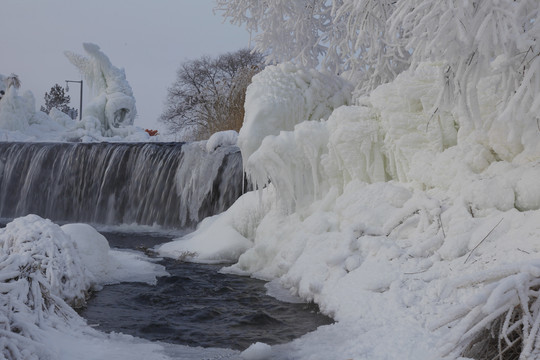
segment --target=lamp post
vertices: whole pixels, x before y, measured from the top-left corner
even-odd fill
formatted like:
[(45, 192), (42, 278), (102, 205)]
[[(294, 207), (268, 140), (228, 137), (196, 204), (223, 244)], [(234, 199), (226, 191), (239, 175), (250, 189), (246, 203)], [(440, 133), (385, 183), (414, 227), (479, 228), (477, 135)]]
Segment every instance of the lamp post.
[(79, 116), (79, 120), (82, 120), (82, 110), (83, 92), (83, 80), (78, 81), (66, 80), (65, 79), (66, 85), (66, 91), (69, 91), (69, 87), (68, 83), (72, 82), (75, 83), (80, 83), (80, 101)]

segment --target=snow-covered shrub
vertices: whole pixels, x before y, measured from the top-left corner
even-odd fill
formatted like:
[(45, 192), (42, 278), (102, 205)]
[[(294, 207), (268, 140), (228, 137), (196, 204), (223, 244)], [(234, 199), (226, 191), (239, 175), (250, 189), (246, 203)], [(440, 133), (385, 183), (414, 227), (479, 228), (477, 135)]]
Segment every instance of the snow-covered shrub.
[[(31, 265), (25, 271), (41, 273), (48, 284), (48, 290), (71, 304), (76, 305), (84, 303), (87, 293), (94, 281), (93, 277), (82, 264), (81, 259), (75, 244), (71, 237), (63, 232), (60, 227), (47, 220), (42, 219), (35, 215), (29, 215), (25, 217), (16, 219), (8, 224), (4, 229), (0, 229), (0, 242), (3, 254), (7, 256), (14, 255)], [(26, 267), (25, 263), (20, 266)]]
[(497, 268), (497, 271), (486, 271), (476, 274), (472, 277), (454, 280), (453, 285), (457, 287), (476, 286), (481, 285), (481, 290), (467, 300), (464, 304), (456, 306), (441, 319), (433, 322), (430, 326), (434, 329), (444, 326), (449, 326), (451, 330), (446, 343), (440, 352), (444, 356), (450, 355), (457, 356), (464, 351), (486, 358), (490, 354), (490, 358), (506, 358), (509, 354), (524, 359), (537, 358), (540, 354), (540, 345), (537, 340), (540, 334), (540, 262), (536, 261)]
[(46, 347), (40, 343), (40, 328), (53, 324), (60, 318), (67, 322), (82, 323), (82, 321), (67, 303), (77, 306), (83, 304), (93, 281), (92, 277), (81, 264), (81, 260), (73, 242), (59, 227), (34, 215), (30, 215), (15, 220), (0, 230), (0, 356), (10, 360), (43, 358), (47, 352)]

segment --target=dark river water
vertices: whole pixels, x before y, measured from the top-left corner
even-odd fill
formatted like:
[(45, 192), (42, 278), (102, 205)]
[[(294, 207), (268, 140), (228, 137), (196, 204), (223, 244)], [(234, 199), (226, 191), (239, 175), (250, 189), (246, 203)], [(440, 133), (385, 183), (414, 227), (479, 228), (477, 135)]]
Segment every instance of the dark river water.
[[(308, 332), (315, 330), (318, 326), (332, 323), (331, 319), (320, 314), (316, 305), (310, 304), (285, 303), (266, 295), (265, 282), (250, 278), (217, 273), (221, 266), (177, 262), (170, 259), (164, 259), (159, 262), (164, 265), (172, 276), (159, 278), (157, 285), (153, 286), (142, 283), (124, 283), (105, 287), (90, 298), (86, 307), (79, 312), (92, 325), (105, 332), (120, 332), (147, 339), (192, 346), (229, 348), (241, 350), (256, 342), (271, 344), (288, 342)], [(169, 240), (168, 238), (146, 235), (109, 233), (104, 233), (112, 247), (123, 248), (150, 248), (155, 245)]]

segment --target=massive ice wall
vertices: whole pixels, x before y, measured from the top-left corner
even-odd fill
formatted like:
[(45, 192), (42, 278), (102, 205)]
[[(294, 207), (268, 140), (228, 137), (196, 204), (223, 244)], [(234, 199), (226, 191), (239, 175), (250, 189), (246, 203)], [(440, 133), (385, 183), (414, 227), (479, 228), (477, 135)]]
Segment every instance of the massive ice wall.
[(89, 86), (94, 97), (85, 107), (83, 111), (83, 121), (90, 122), (97, 120), (101, 126), (102, 135), (107, 136), (112, 136), (117, 135), (124, 136), (127, 132), (127, 128), (132, 126), (137, 113), (132, 90), (126, 79), (125, 71), (114, 66), (106, 55), (100, 50), (99, 46), (89, 43), (84, 43), (83, 46), (88, 56), (87, 57), (66, 51), (65, 54), (72, 64), (76, 66), (84, 76), (85, 80)]
[[(527, 179), (538, 172), (532, 161), (538, 157), (537, 144), (529, 139), (539, 134), (538, 129), (532, 129), (519, 117), (512, 120), (512, 131), (507, 130), (509, 123), (502, 123), (499, 118), (504, 111), (500, 100), (496, 68), (478, 83), (480, 126), (471, 127), (469, 120), (457, 105), (453, 108), (438, 108), (438, 98), (444, 88), (444, 63), (423, 63), (415, 69), (402, 73), (391, 83), (380, 86), (368, 96), (356, 99), (356, 106), (338, 106), (348, 104), (346, 92), (351, 90), (337, 79), (313, 71), (291, 70), (291, 66), (270, 67), (255, 78), (247, 93), (245, 123), (240, 132), (238, 143), (242, 150), (247, 173), (260, 185), (270, 180), (277, 191), (279, 200), (290, 210), (301, 204), (308, 204), (323, 197), (332, 188), (342, 191), (351, 180), (359, 180), (368, 183), (391, 180), (412, 184), (419, 189), (442, 188), (462, 197), (474, 207), (493, 206), (501, 210), (516, 208), (522, 211), (540, 208), (540, 192), (525, 179), (520, 179), (516, 169), (517, 164), (529, 168)], [(495, 198), (480, 197), (477, 190), (482, 188), (488, 188), (502, 196)], [(530, 134), (517, 140), (516, 132)], [(319, 105), (314, 111), (310, 104)], [(515, 150), (510, 157), (508, 148)]]

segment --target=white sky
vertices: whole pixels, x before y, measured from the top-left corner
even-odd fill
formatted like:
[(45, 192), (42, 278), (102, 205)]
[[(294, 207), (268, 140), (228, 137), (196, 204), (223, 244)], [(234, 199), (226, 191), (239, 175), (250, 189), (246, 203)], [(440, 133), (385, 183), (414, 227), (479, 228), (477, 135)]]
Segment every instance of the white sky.
[[(21, 91), (30, 90), (35, 95), (37, 108), (44, 104), (43, 96), (56, 83), (65, 86), (65, 80), (81, 80), (81, 75), (62, 53), (66, 50), (85, 55), (82, 42), (96, 43), (109, 58), (114, 66), (125, 69), (127, 79), (134, 92), (138, 114), (134, 124), (144, 128), (165, 130), (157, 121), (162, 110), (168, 87), (173, 83), (179, 65), (184, 61), (206, 55), (216, 55), (249, 46), (249, 35), (246, 30), (223, 21), (221, 14), (213, 14), (214, 0), (0, 0), (0, 74), (8, 75), (12, 73), (18, 74), (22, 84)], [(70, 84), (71, 106), (78, 109), (80, 88), (78, 84)], [(89, 102), (88, 91), (85, 85), (83, 99), (84, 103)]]

